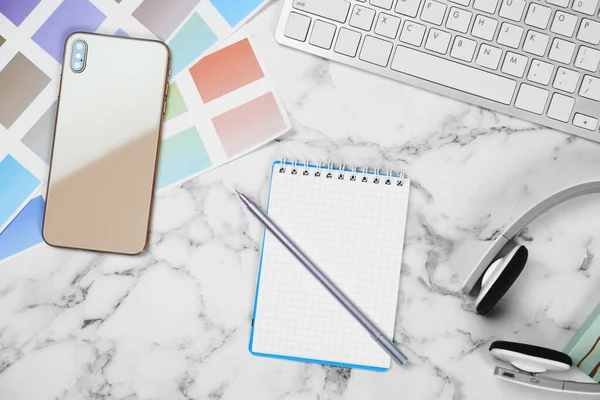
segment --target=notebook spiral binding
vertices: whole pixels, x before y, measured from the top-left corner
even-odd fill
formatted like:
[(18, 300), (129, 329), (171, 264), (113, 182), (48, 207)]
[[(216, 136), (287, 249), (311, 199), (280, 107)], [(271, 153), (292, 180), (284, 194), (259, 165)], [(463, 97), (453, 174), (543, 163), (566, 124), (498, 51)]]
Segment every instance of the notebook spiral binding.
[(314, 169), (313, 177), (321, 177), (323, 173), (327, 179), (333, 179), (335, 174), (337, 179), (344, 180), (348, 177), (350, 181), (355, 181), (364, 183), (368, 183), (400, 186), (404, 186), (407, 176), (404, 172), (400, 171), (396, 172), (390, 169), (385, 173), (381, 173), (379, 168), (373, 169), (366, 167), (359, 169), (355, 166), (349, 169), (345, 164), (336, 164), (331, 162), (323, 163), (319, 161), (313, 164), (308, 161), (300, 162), (296, 160), (290, 161), (283, 157), (278, 173), (290, 173), (294, 175), (300, 174), (307, 177), (311, 175), (308, 169)]

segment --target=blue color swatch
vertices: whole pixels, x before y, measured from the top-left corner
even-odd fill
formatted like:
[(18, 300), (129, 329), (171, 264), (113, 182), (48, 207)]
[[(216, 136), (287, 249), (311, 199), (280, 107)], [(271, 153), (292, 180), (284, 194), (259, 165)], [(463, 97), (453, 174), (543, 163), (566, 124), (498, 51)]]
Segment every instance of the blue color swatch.
[(78, 31), (95, 32), (102, 23), (107, 17), (91, 3), (87, 0), (64, 0), (33, 36), (32, 39), (47, 52), (57, 61), (61, 64), (66, 39), (72, 33)]
[(162, 141), (160, 151), (156, 189), (160, 189), (197, 173), (211, 166), (211, 162), (203, 143), (195, 127), (191, 128)]
[(6, 17), (16, 25), (19, 26), (40, 2), (42, 0), (0, 0), (0, 14), (2, 14)]
[(0, 235), (0, 261), (25, 250), (42, 242), (42, 227), (45, 204), (44, 200), (41, 195), (31, 200), (21, 211)]
[(3, 226), (15, 212), (27, 199), (38, 186), (41, 182), (10, 155), (7, 155), (0, 163), (0, 226)]
[(218, 38), (202, 18), (202, 17), (195, 12), (169, 43), (172, 56), (171, 65), (172, 71), (171, 76), (174, 76), (202, 54), (212, 45), (217, 42)]
[(213, 5), (225, 19), (231, 27), (235, 27), (240, 22), (255, 10), (259, 6), (265, 1), (263, 0), (210, 0)]

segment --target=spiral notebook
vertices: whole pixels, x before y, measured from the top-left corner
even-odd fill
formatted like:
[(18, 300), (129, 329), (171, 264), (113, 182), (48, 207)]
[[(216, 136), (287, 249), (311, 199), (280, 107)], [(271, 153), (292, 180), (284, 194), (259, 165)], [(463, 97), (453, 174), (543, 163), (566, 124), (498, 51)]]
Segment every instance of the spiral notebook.
[[(399, 290), (399, 284), (410, 184), (410, 180), (402, 174), (382, 173), (378, 171), (278, 161), (273, 164), (267, 212), (275, 221), (316, 263), (376, 324), (389, 337), (393, 337)], [(269, 232), (265, 232), (260, 263), (249, 347), (253, 355), (340, 366), (384, 371), (390, 367), (390, 358), (358, 323), (284, 247)]]

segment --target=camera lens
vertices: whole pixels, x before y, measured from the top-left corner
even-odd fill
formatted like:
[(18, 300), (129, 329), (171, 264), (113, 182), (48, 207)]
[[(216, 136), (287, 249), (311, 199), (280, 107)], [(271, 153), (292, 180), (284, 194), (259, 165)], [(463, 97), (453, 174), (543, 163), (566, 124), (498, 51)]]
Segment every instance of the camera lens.
[(73, 68), (76, 70), (78, 70), (82, 68), (82, 66), (81, 62), (77, 61), (78, 62), (73, 63)]
[(82, 42), (77, 42), (75, 46), (75, 47), (77, 50), (81, 50), (85, 47), (84, 46)]

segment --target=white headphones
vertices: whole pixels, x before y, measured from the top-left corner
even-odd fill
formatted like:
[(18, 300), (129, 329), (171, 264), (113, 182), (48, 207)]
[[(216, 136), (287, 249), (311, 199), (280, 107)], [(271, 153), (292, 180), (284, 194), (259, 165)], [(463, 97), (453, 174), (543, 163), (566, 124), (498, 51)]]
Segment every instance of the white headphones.
[[(547, 211), (566, 201), (589, 194), (600, 194), (600, 181), (593, 181), (572, 186), (556, 193), (532, 207), (521, 216), (500, 235), (480, 260), (463, 284), (462, 289), (466, 294), (471, 294), (479, 282), (482, 282), (475, 305), (478, 314), (487, 314), (506, 293), (521, 273), (527, 261), (528, 251), (525, 246), (517, 244), (514, 239), (528, 224)], [(513, 382), (546, 389), (575, 393), (600, 395), (600, 384), (593, 384), (554, 380), (549, 378), (535, 376), (535, 374), (549, 370), (561, 370), (568, 369), (572, 362), (568, 355), (548, 349), (524, 344), (505, 342), (494, 342), (489, 350), (496, 358), (509, 363), (520, 371), (512, 371), (497, 367), (495, 373), (499, 377)]]

